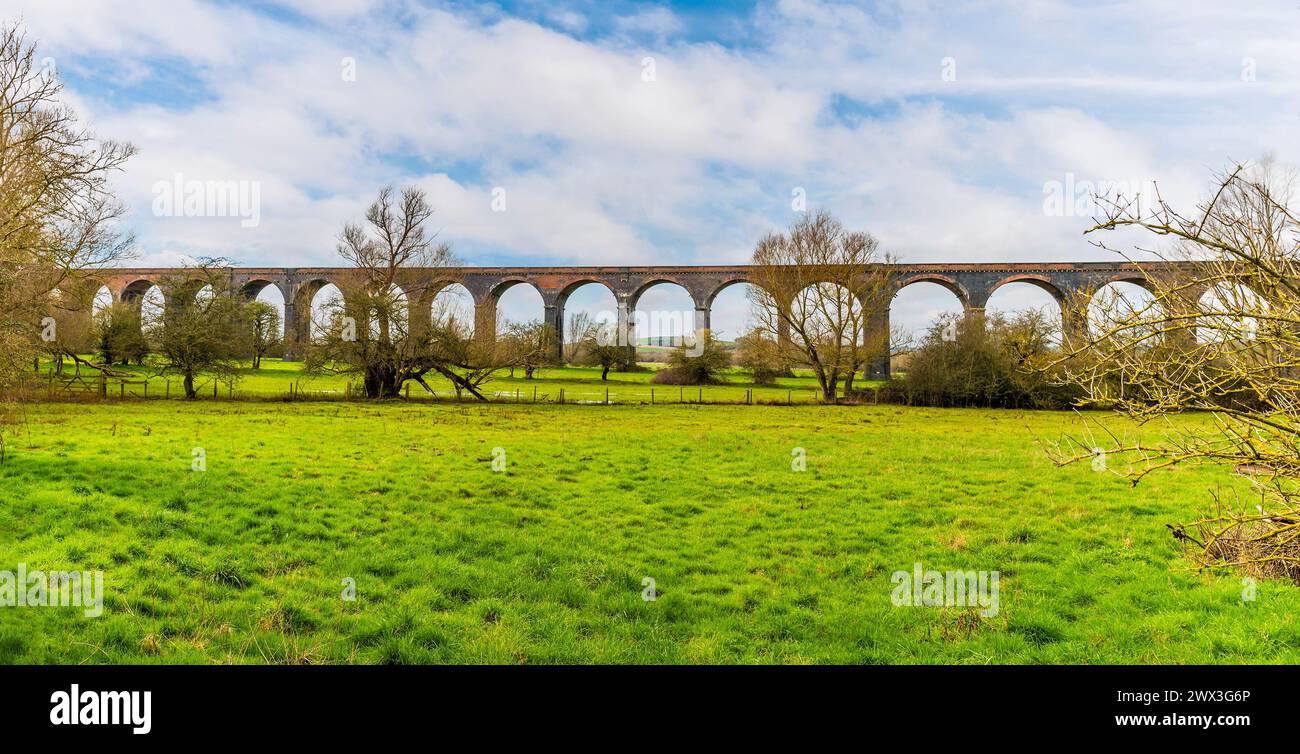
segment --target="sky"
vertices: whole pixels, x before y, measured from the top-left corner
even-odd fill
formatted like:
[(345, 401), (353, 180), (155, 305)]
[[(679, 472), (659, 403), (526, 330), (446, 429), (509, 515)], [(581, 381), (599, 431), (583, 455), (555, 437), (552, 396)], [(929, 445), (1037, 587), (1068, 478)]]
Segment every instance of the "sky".
[[(906, 262), (1071, 261), (1114, 259), (1083, 237), (1090, 213), (1047, 209), (1045, 199), (1063, 187), (1107, 183), (1149, 193), (1153, 184), (1177, 206), (1190, 207), (1208, 191), (1215, 170), (1270, 153), (1286, 166), (1300, 162), (1300, 4), (1294, 2), (1107, 1), (837, 2), (782, 0), (725, 3), (531, 0), (491, 3), (417, 0), (6, 0), (0, 19), (23, 21), (45, 65), (65, 82), (65, 99), (98, 135), (132, 142), (141, 150), (115, 181), (138, 239), (138, 265), (168, 265), (210, 255), (250, 266), (338, 265), (337, 237), (345, 221), (359, 221), (381, 185), (419, 185), (437, 208), (431, 224), (468, 265), (743, 264), (765, 232), (787, 228), (801, 210), (829, 209), (848, 227), (871, 232), (887, 252)], [(160, 202), (178, 181), (233, 185), (248, 206), (200, 218)], [(900, 292), (891, 313), (914, 331), (957, 301), (937, 286), (920, 284)], [(738, 334), (748, 309), (743, 290), (732, 288), (715, 304), (713, 325), (727, 338)], [(1043, 306), (1047, 294), (1016, 283), (997, 292), (990, 308)], [(501, 303), (506, 316), (521, 320), (541, 316), (540, 298), (518, 285)], [(658, 285), (641, 302), (645, 308), (690, 309), (685, 292)], [(588, 285), (571, 298), (571, 309), (612, 309), (612, 295)]]

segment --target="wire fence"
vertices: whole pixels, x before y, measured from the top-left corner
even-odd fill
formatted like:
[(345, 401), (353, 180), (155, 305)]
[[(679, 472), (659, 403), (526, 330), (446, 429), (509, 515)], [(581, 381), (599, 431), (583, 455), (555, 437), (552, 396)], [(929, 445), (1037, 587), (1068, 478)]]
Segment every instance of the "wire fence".
[[(482, 391), (488, 402), (497, 404), (572, 405), (820, 405), (825, 403), (818, 388), (743, 388), (721, 385), (710, 386), (616, 387), (538, 385), (525, 387), (491, 387)], [(180, 380), (168, 378), (138, 379), (111, 377), (105, 374), (51, 374), (43, 380), (29, 380), (23, 391), (26, 398), (56, 402), (64, 401), (165, 400), (186, 398)], [(329, 388), (315, 388), (303, 383), (292, 383), (283, 391), (240, 389), (237, 383), (209, 379), (195, 384), (196, 399), (257, 402), (278, 401), (368, 401), (363, 392), (352, 384)], [(449, 388), (430, 391), (407, 383), (397, 400), (413, 403), (483, 403), (466, 391), (459, 393)]]

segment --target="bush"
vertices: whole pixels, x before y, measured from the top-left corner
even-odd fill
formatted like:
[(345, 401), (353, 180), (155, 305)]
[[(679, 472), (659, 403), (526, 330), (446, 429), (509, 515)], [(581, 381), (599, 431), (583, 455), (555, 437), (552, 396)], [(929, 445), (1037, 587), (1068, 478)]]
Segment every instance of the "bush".
[(1070, 407), (1082, 396), (1082, 390), (1057, 379), (1052, 370), (1043, 368), (1060, 352), (1051, 337), (1056, 325), (1049, 318), (1039, 312), (1025, 312), (1009, 319), (997, 314), (971, 321), (958, 315), (948, 315), (937, 321), (910, 357), (908, 369), (903, 377), (877, 392), (877, 400), (936, 407), (985, 407), (1058, 409)]
[[(704, 329), (700, 336), (704, 340), (695, 348), (688, 348), (684, 345), (671, 352), (668, 361), (669, 366), (656, 373), (650, 381), (655, 384), (678, 385), (697, 385), (716, 384), (722, 381), (716, 375), (729, 366), (731, 359), (730, 355), (722, 344), (714, 339), (710, 331)], [(698, 350), (698, 354), (692, 353)]]
[(757, 328), (736, 340), (735, 364), (748, 371), (755, 385), (774, 385), (777, 378), (789, 373), (789, 365), (785, 363), (780, 352), (779, 344), (773, 339), (766, 337), (761, 329)]

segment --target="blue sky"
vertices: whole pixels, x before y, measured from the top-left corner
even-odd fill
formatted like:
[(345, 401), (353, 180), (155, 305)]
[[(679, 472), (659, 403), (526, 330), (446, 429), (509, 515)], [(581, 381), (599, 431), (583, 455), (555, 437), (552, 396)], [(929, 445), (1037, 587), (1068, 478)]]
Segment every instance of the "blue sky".
[[(1286, 2), (909, 2), (851, 3), (787, 0), (724, 3), (526, 0), (493, 4), (404, 0), (261, 0), (255, 3), (184, 0), (9, 0), (4, 16), (22, 18), (67, 85), (67, 99), (101, 135), (133, 141), (142, 151), (117, 181), (139, 239), (140, 263), (170, 264), (197, 255), (220, 255), (251, 265), (335, 264), (334, 239), (344, 221), (358, 219), (379, 185), (419, 184), (430, 192), (442, 236), (471, 264), (742, 263), (762, 233), (790, 223), (792, 191), (878, 237), (887, 250), (908, 261), (1080, 260), (1106, 258), (1079, 236), (1088, 218), (1044, 213), (1044, 187), (1066, 179), (1159, 184), (1165, 195), (1187, 206), (1199, 199), (1215, 169), (1270, 152), (1295, 165), (1300, 116), (1300, 7)], [(153, 212), (156, 184), (178, 175), (189, 181), (246, 181), (259, 185), (260, 220), (253, 228), (233, 217), (167, 217)], [(917, 326), (951, 303), (946, 293), (908, 289), (895, 306), (895, 319)], [(734, 291), (714, 320), (737, 330), (746, 305)], [(1043, 303), (1030, 286), (1008, 286), (1004, 306)], [(598, 310), (605, 294), (584, 288), (573, 305)], [(535, 315), (527, 298), (503, 306), (516, 319)], [(677, 306), (666, 289), (646, 306)], [(505, 211), (493, 211), (494, 190), (504, 191)], [(355, 81), (342, 73), (354, 61)]]

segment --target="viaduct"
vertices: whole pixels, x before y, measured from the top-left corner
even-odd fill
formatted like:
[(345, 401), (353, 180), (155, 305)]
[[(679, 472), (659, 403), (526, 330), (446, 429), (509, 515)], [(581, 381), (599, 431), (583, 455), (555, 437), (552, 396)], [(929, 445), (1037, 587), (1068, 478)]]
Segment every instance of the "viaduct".
[[(397, 283), (409, 297), (412, 327), (430, 319), (434, 296), (446, 286), (459, 282), (474, 298), (476, 333), (495, 333), (497, 300), (511, 286), (528, 285), (538, 290), (544, 305), (544, 320), (563, 336), (565, 303), (575, 289), (590, 282), (605, 286), (616, 298), (621, 329), (635, 322), (638, 300), (651, 287), (664, 283), (676, 284), (688, 292), (693, 301), (696, 329), (710, 328), (710, 309), (718, 294), (729, 286), (751, 282), (749, 266), (517, 267), (412, 268), (404, 270)], [(1022, 281), (1048, 291), (1061, 306), (1066, 329), (1082, 326), (1085, 315), (1077, 304), (1110, 282), (1127, 282), (1146, 287), (1151, 269), (1180, 267), (1178, 263), (1137, 264), (1120, 262), (1042, 263), (902, 264), (891, 265), (893, 293), (916, 282), (931, 282), (943, 286), (957, 297), (968, 316), (982, 313), (992, 293), (1003, 285)], [(233, 268), (234, 285), (248, 297), (255, 297), (267, 286), (276, 286), (285, 301), (286, 360), (300, 359), (310, 336), (311, 300), (324, 286), (332, 284), (345, 292), (356, 270), (349, 268)], [(114, 301), (137, 302), (155, 285), (161, 288), (168, 307), (178, 303), (178, 292), (165, 289), (184, 271), (173, 268), (116, 268), (97, 271), (88, 282), (92, 292), (106, 286)], [(888, 376), (888, 358), (877, 359), (869, 371), (873, 377)], [(874, 326), (888, 329), (888, 309)]]

